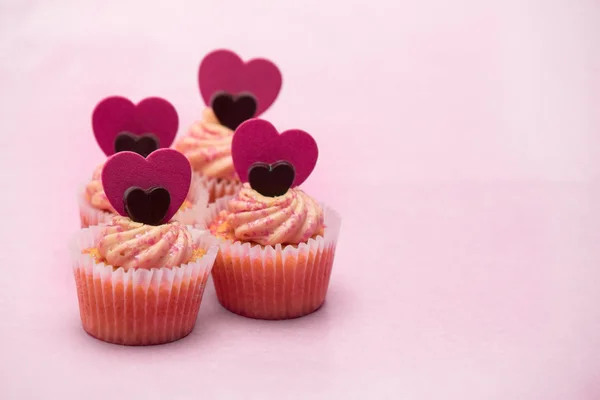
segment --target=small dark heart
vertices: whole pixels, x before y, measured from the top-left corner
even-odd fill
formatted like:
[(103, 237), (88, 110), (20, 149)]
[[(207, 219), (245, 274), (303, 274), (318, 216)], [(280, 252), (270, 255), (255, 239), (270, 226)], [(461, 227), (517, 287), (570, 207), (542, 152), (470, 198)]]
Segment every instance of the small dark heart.
[(166, 215), (170, 205), (170, 193), (164, 187), (156, 187), (145, 190), (139, 187), (130, 187), (125, 191), (123, 200), (126, 213), (133, 221), (149, 225), (160, 225)]
[(141, 135), (136, 135), (129, 132), (120, 132), (115, 139), (114, 146), (115, 153), (126, 151), (136, 152), (146, 158), (151, 153), (159, 148), (159, 139), (153, 134), (149, 133)]
[(285, 161), (280, 161), (272, 164), (262, 163), (255, 163), (249, 168), (248, 179), (249, 183), (252, 189), (264, 196), (271, 197), (283, 196), (293, 184), (295, 176), (295, 171), (293, 165)]
[(254, 96), (248, 93), (243, 93), (235, 95), (225, 92), (218, 92), (213, 97), (211, 101), (211, 106), (215, 115), (221, 124), (234, 131), (243, 122), (254, 117), (257, 109), (257, 102)]

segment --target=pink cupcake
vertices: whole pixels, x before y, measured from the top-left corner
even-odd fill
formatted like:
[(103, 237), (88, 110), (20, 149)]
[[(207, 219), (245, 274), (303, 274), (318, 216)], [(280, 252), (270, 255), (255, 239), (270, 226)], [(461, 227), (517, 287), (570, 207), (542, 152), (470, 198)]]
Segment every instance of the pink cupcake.
[(234, 131), (242, 122), (260, 115), (270, 107), (278, 95), (282, 82), (281, 73), (275, 64), (265, 59), (253, 59), (245, 62), (236, 54), (228, 50), (217, 50), (207, 55), (200, 64), (198, 79), (201, 94), (206, 106), (202, 113), (202, 118), (192, 124), (186, 135), (176, 141), (175, 148), (185, 154), (191, 164), (194, 171), (202, 180), (209, 193), (209, 201), (212, 202), (221, 197), (234, 194), (239, 190), (241, 182), (233, 167), (231, 155), (231, 139)]
[(232, 142), (233, 159), (236, 170), (245, 182), (237, 195), (220, 199), (210, 206), (202, 228), (209, 230), (214, 243), (220, 247), (212, 274), (219, 302), (230, 311), (248, 317), (264, 319), (283, 319), (300, 317), (316, 310), (324, 303), (331, 275), (341, 223), (341, 218), (335, 211), (313, 199), (297, 187), (309, 176), (316, 162), (318, 153), (316, 141), (304, 131), (290, 130), (279, 135), (274, 127), (266, 121), (254, 119), (244, 123), (237, 129)]
[[(166, 100), (154, 97), (145, 99), (136, 105), (124, 97), (109, 97), (98, 104), (93, 112), (92, 123), (95, 137), (100, 147), (107, 156), (123, 151), (130, 151), (135, 152), (145, 157), (157, 149), (169, 147), (174, 140), (178, 127), (178, 117), (175, 108)], [(108, 201), (104, 192), (101, 180), (102, 169), (104, 164), (100, 164), (95, 170), (90, 181), (79, 192), (79, 203), (81, 227), (92, 226), (108, 222), (117, 214)], [(197, 216), (203, 211), (208, 199), (208, 194), (203, 183), (199, 178), (194, 178), (190, 186), (190, 190), (184, 202), (173, 219), (186, 224), (193, 224), (197, 222)]]
[(189, 163), (179, 152), (168, 149), (154, 151), (147, 159), (133, 152), (123, 152), (110, 157), (103, 170), (102, 179), (110, 204), (121, 216), (115, 216), (104, 226), (96, 226), (81, 230), (70, 245), (82, 324), (85, 331), (96, 338), (107, 342), (126, 345), (149, 345), (166, 343), (186, 337), (194, 328), (205, 287), (217, 253), (217, 247), (211, 247), (205, 234), (170, 218), (175, 214), (189, 189), (191, 174)]

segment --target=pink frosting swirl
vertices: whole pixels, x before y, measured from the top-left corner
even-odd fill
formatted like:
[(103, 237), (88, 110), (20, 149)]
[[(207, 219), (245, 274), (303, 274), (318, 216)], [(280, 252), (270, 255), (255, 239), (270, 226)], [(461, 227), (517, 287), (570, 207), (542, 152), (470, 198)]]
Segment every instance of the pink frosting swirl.
[(319, 203), (297, 188), (291, 189), (283, 196), (275, 197), (266, 197), (251, 189), (247, 182), (235, 198), (229, 201), (227, 223), (233, 228), (236, 239), (244, 241), (251, 241), (262, 245), (295, 244), (306, 242), (309, 238), (322, 233), (324, 222), (323, 210)]
[(193, 254), (193, 240), (189, 231), (177, 221), (158, 226), (147, 225), (131, 221), (129, 218), (118, 216), (113, 219), (110, 225), (104, 228), (102, 235), (97, 247), (99, 255), (110, 265), (114, 267), (122, 267), (126, 270), (133, 268), (138, 269), (147, 269), (167, 267), (175, 267), (189, 262)]
[(108, 200), (103, 189), (101, 178), (102, 169), (105, 163), (103, 163), (96, 168), (92, 176), (92, 180), (86, 185), (86, 195), (91, 205), (95, 208), (109, 212), (116, 213), (116, 212)]
[(206, 108), (203, 112), (202, 120), (193, 123), (189, 130), (188, 135), (182, 137), (176, 141), (174, 148), (183, 153), (188, 159), (194, 171), (208, 177), (232, 180), (239, 180), (235, 172), (231, 152), (231, 144), (233, 135), (233, 131), (226, 127), (220, 124), (211, 108)]

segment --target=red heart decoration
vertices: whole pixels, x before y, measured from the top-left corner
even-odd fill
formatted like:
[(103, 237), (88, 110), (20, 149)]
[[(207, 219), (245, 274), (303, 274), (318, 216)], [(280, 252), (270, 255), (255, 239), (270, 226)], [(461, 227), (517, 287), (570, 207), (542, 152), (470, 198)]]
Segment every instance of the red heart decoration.
[(250, 92), (257, 101), (257, 108), (255, 116), (260, 115), (270, 107), (278, 96), (282, 83), (282, 76), (277, 66), (269, 60), (262, 58), (256, 58), (245, 62), (234, 52), (222, 49), (214, 51), (205, 56), (200, 65), (198, 76), (200, 91), (205, 104), (210, 105), (213, 97), (216, 93), (223, 91), (233, 95), (237, 95), (243, 92)]
[(121, 132), (128, 132), (138, 135), (150, 133), (158, 137), (160, 148), (168, 148), (172, 143), (177, 133), (179, 120), (177, 113), (173, 105), (165, 99), (154, 97), (144, 99), (136, 105), (127, 98), (116, 96), (103, 99), (95, 108), (92, 115), (92, 124), (95, 137), (100, 147), (107, 156), (115, 154), (115, 139)]
[(288, 130), (279, 134), (275, 127), (267, 121), (260, 119), (251, 119), (241, 124), (236, 130), (232, 139), (232, 155), (234, 167), (242, 182), (247, 182), (250, 168), (256, 163), (273, 164), (277, 162), (286, 161), (294, 166), (295, 176), (292, 187), (298, 186), (307, 179), (315, 167), (318, 157), (318, 147), (316, 142), (310, 134), (298, 129)]
[(144, 190), (161, 187), (167, 190), (170, 195), (170, 205), (162, 222), (168, 222), (177, 211), (186, 198), (190, 187), (192, 173), (190, 163), (184, 155), (173, 149), (158, 149), (145, 158), (136, 153), (127, 151), (115, 154), (106, 161), (102, 171), (102, 183), (106, 196), (113, 207), (120, 215), (127, 216), (124, 203), (124, 195), (130, 187), (138, 187)]

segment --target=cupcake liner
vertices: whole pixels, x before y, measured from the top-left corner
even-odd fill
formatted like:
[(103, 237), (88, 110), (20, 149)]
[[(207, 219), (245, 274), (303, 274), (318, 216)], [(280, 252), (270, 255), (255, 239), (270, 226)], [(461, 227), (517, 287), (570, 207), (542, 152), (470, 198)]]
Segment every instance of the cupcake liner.
[(216, 247), (211, 247), (206, 235), (197, 229), (190, 229), (195, 245), (208, 250), (206, 254), (194, 262), (171, 268), (145, 269), (132, 269), (125, 271), (122, 267), (115, 269), (111, 266), (96, 262), (91, 255), (81, 253), (86, 249), (96, 247), (104, 228), (96, 226), (84, 229), (76, 235), (70, 246), (81, 319), (84, 330), (92, 336), (106, 342), (125, 345), (151, 345), (167, 343), (183, 338), (193, 330), (208, 277), (212, 268), (218, 251)]
[[(324, 303), (330, 279), (341, 223), (339, 214), (323, 204), (325, 223), (324, 235), (297, 245), (288, 245), (262, 246), (257, 244), (234, 242), (210, 235), (212, 242), (220, 247), (212, 273), (214, 283), (218, 299), (222, 306), (237, 314), (248, 317), (262, 319), (286, 319), (300, 317), (311, 313), (319, 308)], [(226, 206), (231, 197), (226, 197), (209, 206), (202, 229), (207, 229), (209, 225)]]
[[(178, 221), (185, 225), (194, 225), (200, 222), (203, 216), (209, 200), (209, 194), (202, 179), (198, 175), (193, 175), (187, 200), (191, 202), (192, 206), (185, 209), (181, 209), (173, 216), (173, 220)], [(91, 205), (87, 198), (86, 194), (85, 185), (80, 189), (78, 198), (80, 217), (80, 226), (83, 228), (105, 224), (111, 221), (115, 214), (107, 211), (98, 209)]]
[(226, 180), (222, 179), (203, 176), (197, 173), (193, 174), (200, 180), (208, 192), (209, 194), (209, 203), (212, 203), (221, 198), (237, 194), (242, 185), (241, 181), (235, 180)]

